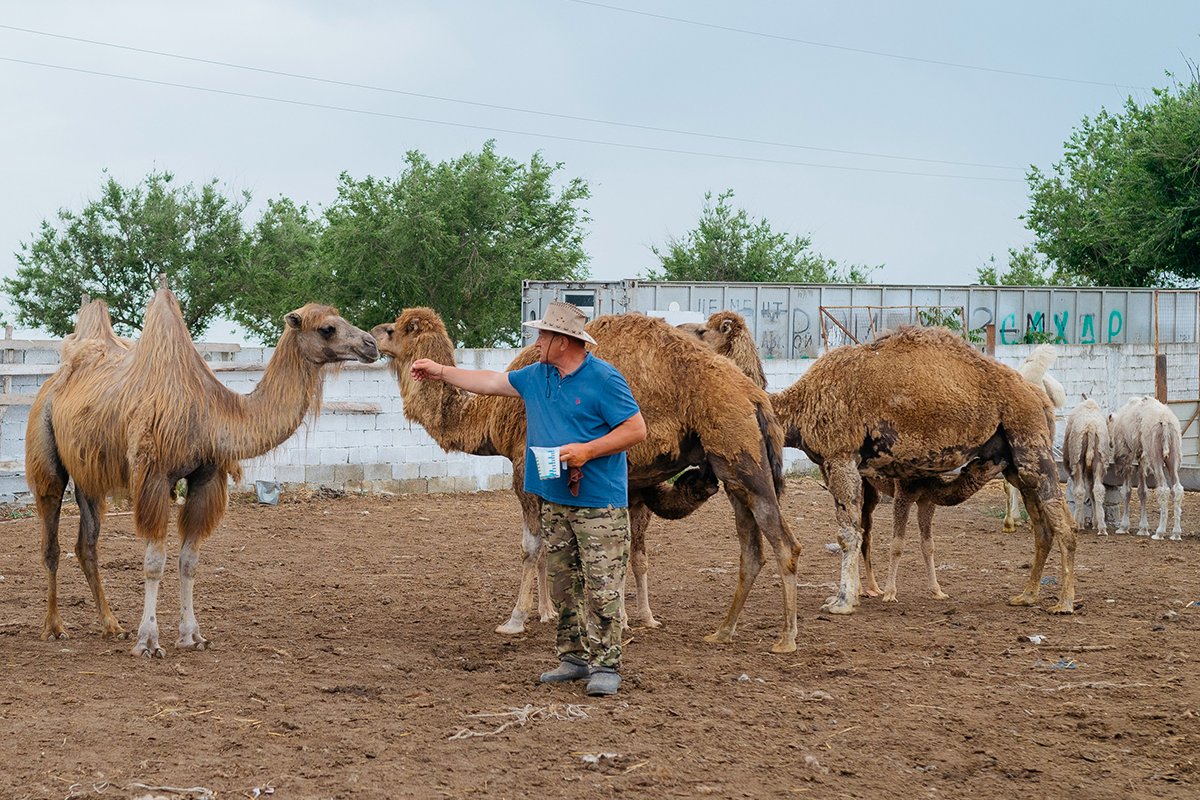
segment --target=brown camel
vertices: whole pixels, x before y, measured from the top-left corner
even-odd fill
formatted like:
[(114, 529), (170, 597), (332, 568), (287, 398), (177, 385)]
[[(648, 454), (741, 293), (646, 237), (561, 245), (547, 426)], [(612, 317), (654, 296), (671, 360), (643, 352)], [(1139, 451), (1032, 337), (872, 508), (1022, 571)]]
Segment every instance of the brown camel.
[(60, 368), (44, 383), (32, 405), (26, 435), (26, 475), (43, 523), (42, 557), (48, 577), (48, 600), (41, 639), (67, 638), (57, 604), (58, 532), (60, 509), (68, 479), (73, 479), (80, 512), (80, 529), (75, 551), (97, 605), (103, 636), (130, 637), (108, 607), (98, 570), (97, 542), (108, 494), (129, 492), (135, 529), (146, 541), (144, 611), (133, 654), (163, 658), (156, 617), (157, 596), (166, 560), (165, 539), (173, 488), (180, 479), (187, 480), (186, 498), (178, 513), (181, 621), (177, 649), (203, 649), (212, 645), (201, 635), (192, 604), (199, 545), (215, 528), (225, 512), (227, 475), (240, 479), (240, 461), (266, 453), (290, 437), (311, 407), (319, 409), (324, 364), (353, 360), (374, 361), (379, 355), (374, 339), (326, 306), (311, 304), (285, 315), (286, 328), (258, 387), (246, 396), (223, 387), (194, 347), (173, 294), (163, 288), (150, 301), (141, 338), (133, 344), (114, 336), (106, 305), (97, 299), (81, 310), (76, 332), (63, 341)]
[[(864, 478), (862, 555), (867, 584), (866, 594), (873, 597), (880, 594), (872, 563), (872, 516), (881, 494), (894, 498), (892, 535), (887, 582), (882, 592), (884, 602), (895, 602), (897, 598), (896, 581), (906, 533), (908, 515), (912, 504), (917, 504), (921, 549), (926, 568), (929, 594), (935, 599), (949, 599), (937, 582), (932, 534), (932, 523), (935, 507), (961, 504), (999, 474), (1003, 465), (990, 462), (956, 476), (944, 476), (912, 482), (906, 482), (880, 478)], [(681, 330), (695, 336), (708, 346), (732, 361), (752, 380), (765, 389), (767, 384), (761, 358), (752, 333), (741, 315), (730, 310), (712, 314), (705, 323), (687, 323), (676, 326)], [(785, 440), (786, 447), (799, 445)], [(774, 404), (781, 395), (771, 395)]]
[[(708, 350), (661, 320), (632, 314), (597, 318), (585, 327), (598, 344), (588, 349), (622, 371), (647, 423), (648, 438), (628, 451), (632, 566), (636, 580), (640, 614), (647, 625), (657, 626), (649, 607), (646, 572), (645, 533), (652, 512), (680, 517), (677, 505), (689, 510), (716, 490), (704, 476), (708, 471), (725, 482), (735, 514), (741, 552), (738, 585), (728, 615), (708, 641), (730, 642), (747, 593), (764, 563), (761, 536), (765, 536), (774, 550), (783, 585), (785, 623), (781, 638), (771, 647), (775, 653), (795, 650), (795, 565), (800, 550), (779, 510), (778, 495), (783, 489), (781, 461), (783, 433), (773, 417), (766, 393), (748, 381), (733, 364)], [(419, 357), (453, 365), (455, 352), (441, 320), (430, 308), (406, 309), (395, 322), (381, 325), (372, 330), (398, 381), (406, 416), (422, 425), (442, 448), (481, 455), (505, 455), (514, 465), (514, 486), (524, 514), (522, 585), (511, 620), (496, 630), (503, 633), (521, 632), (532, 608), (532, 590), (544, 544), (537, 534), (539, 499), (522, 491), (526, 455), (524, 406), (519, 398), (474, 396), (443, 383), (412, 381), (408, 367)], [(537, 348), (529, 347), (510, 364), (510, 370), (535, 362)], [(690, 466), (702, 466), (685, 474), (669, 492), (659, 484)], [(543, 621), (552, 618), (544, 583), (539, 584)]]
[[(870, 564), (870, 516), (880, 491), (897, 496), (888, 586), (883, 599), (895, 600), (895, 576), (909, 504), (916, 500), (931, 594), (942, 595), (932, 565), (931, 523), (934, 505), (955, 505), (973, 494), (1002, 469), (1010, 482), (1018, 485), (1028, 505), (1032, 494), (1040, 515), (1035, 526), (1035, 561), (1028, 586), (1011, 604), (1030, 605), (1036, 601), (1042, 568), (1054, 535), (1058, 535), (1063, 558), (1063, 588), (1055, 612), (1070, 613), (1073, 609), (1075, 527), (1064, 507), (1052, 450), (1042, 450), (1043, 441), (1053, 444), (1053, 412), (1043, 392), (1035, 390), (1017, 372), (985, 357), (944, 329), (905, 328), (867, 345), (839, 348), (823, 357), (791, 388), (770, 397), (777, 417), (785, 428), (785, 445), (804, 449), (820, 466), (836, 502), (843, 556), (840, 594), (828, 600), (823, 610), (851, 614), (859, 596), (857, 554), (861, 543), (871, 590), (878, 591)], [(692, 332), (711, 347), (749, 361), (745, 347), (734, 348), (731, 339), (750, 339), (744, 321), (732, 312), (720, 312)], [(936, 474), (963, 467), (959, 477), (951, 479)], [(1014, 378), (1021, 381), (1021, 391), (1008, 392)]]

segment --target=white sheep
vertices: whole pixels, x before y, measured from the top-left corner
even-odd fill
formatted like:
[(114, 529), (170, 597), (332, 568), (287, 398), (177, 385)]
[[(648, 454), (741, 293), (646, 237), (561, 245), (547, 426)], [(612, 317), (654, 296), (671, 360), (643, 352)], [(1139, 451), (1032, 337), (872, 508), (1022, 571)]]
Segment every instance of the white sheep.
[[(1016, 370), (1027, 380), (1042, 389), (1050, 399), (1053, 407), (1058, 408), (1066, 405), (1067, 399), (1062, 385), (1046, 371), (1056, 358), (1057, 354), (1052, 344), (1043, 344), (1034, 349)], [(1017, 489), (1006, 482), (1006, 515), (1003, 525), (1003, 530), (1008, 532), (1015, 531), (1020, 499)]]
[(1182, 539), (1181, 518), (1183, 488), (1179, 478), (1181, 455), (1181, 428), (1178, 420), (1166, 405), (1151, 397), (1132, 399), (1108, 419), (1108, 424), (1113, 450), (1114, 468), (1121, 485), (1123, 514), (1118, 533), (1128, 533), (1132, 483), (1136, 463), (1138, 472), (1141, 513), (1138, 535), (1148, 535), (1147, 506), (1147, 482), (1153, 476), (1160, 508), (1159, 525), (1152, 538), (1162, 540), (1166, 532), (1168, 517), (1168, 498), (1174, 501), (1174, 524), (1170, 538), (1176, 540)]
[(1081, 529), (1085, 524), (1087, 500), (1091, 500), (1091, 513), (1098, 535), (1108, 535), (1103, 508), (1105, 493), (1103, 480), (1112, 452), (1107, 420), (1104, 412), (1094, 400), (1085, 399), (1074, 408), (1067, 419), (1063, 447), (1063, 461), (1072, 482), (1075, 501), (1075, 518)]

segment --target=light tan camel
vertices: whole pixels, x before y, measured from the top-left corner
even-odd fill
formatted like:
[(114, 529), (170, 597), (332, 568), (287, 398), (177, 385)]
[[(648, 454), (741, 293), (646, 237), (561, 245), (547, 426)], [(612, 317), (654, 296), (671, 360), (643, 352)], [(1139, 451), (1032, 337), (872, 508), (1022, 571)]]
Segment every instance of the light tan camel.
[[(1063, 562), (1062, 589), (1055, 613), (1073, 612), (1076, 528), (1063, 499), (1053, 455), (1053, 412), (1046, 395), (1011, 369), (982, 355), (945, 329), (904, 328), (870, 344), (838, 348), (819, 358), (797, 383), (770, 398), (777, 418), (785, 429), (785, 445), (803, 449), (821, 468), (836, 505), (843, 556), (839, 593), (828, 599), (823, 609), (833, 613), (852, 613), (860, 594), (857, 558), (863, 542), (864, 513), (873, 509), (872, 492), (895, 482), (928, 502), (960, 502), (1002, 468), (1008, 481), (1018, 486), (1026, 502), (1035, 536), (1035, 559), (1026, 590), (1009, 601), (1016, 606), (1036, 603), (1044, 562), (1057, 535)], [(717, 335), (697, 329), (696, 335), (718, 347)], [(961, 476), (947, 482), (938, 475), (962, 467)]]
[(179, 557), (181, 618), (177, 649), (203, 649), (212, 645), (201, 635), (192, 604), (199, 545), (215, 528), (225, 512), (227, 475), (241, 476), (239, 462), (268, 452), (291, 436), (311, 407), (319, 407), (324, 364), (353, 360), (374, 361), (379, 355), (374, 340), (326, 306), (310, 304), (285, 316), (286, 328), (258, 387), (246, 396), (223, 387), (194, 347), (173, 294), (164, 288), (149, 302), (141, 338), (133, 344), (114, 336), (106, 305), (97, 299), (81, 310), (76, 332), (63, 341), (60, 368), (44, 383), (32, 405), (26, 435), (26, 476), (43, 523), (42, 553), (48, 580), (47, 608), (41, 639), (67, 638), (57, 603), (58, 531), (61, 504), (68, 479), (73, 479), (80, 512), (80, 529), (75, 551), (96, 603), (103, 636), (128, 637), (107, 604), (98, 570), (97, 541), (109, 493), (130, 493), (135, 529), (146, 541), (144, 610), (133, 654), (163, 658), (156, 616), (157, 597), (166, 559), (165, 541), (172, 490), (181, 478), (187, 481), (187, 495), (177, 517), (182, 543)]
[[(938, 477), (909, 482), (878, 478), (864, 478), (862, 556), (868, 587), (865, 594), (877, 597), (880, 593), (872, 563), (872, 516), (881, 494), (894, 498), (892, 535), (887, 581), (881, 597), (886, 602), (896, 602), (898, 566), (903, 551), (908, 515), (912, 505), (917, 504), (921, 548), (926, 570), (929, 594), (935, 599), (948, 599), (936, 578), (932, 524), (935, 507), (961, 504), (1001, 472), (1003, 465), (989, 462), (958, 475)], [(705, 344), (732, 361), (750, 378), (765, 389), (767, 384), (757, 346), (743, 317), (732, 310), (713, 313), (705, 323), (687, 323), (676, 326), (681, 330), (696, 336)], [(780, 395), (771, 395), (773, 404)]]
[[(1017, 368), (1018, 373), (1029, 382), (1043, 390), (1049, 398), (1052, 406), (1056, 409), (1065, 405), (1067, 401), (1063, 385), (1048, 372), (1050, 365), (1055, 361), (1057, 354), (1053, 345), (1048, 343), (1036, 347), (1022, 362)], [(1004, 532), (1014, 532), (1017, 528), (1017, 522), (1020, 510), (1020, 503), (1016, 487), (1006, 483), (1006, 513), (1003, 525)], [(1055, 428), (1051, 426), (1052, 438)]]
[[(781, 514), (777, 497), (783, 488), (781, 457), (783, 434), (772, 414), (766, 393), (749, 382), (736, 367), (661, 320), (631, 314), (598, 318), (585, 327), (598, 344), (588, 349), (623, 372), (647, 424), (648, 438), (628, 451), (631, 531), (631, 563), (636, 579), (640, 615), (647, 625), (657, 626), (649, 608), (644, 535), (654, 506), (662, 514), (673, 514), (671, 505), (658, 506), (664, 495), (679, 497), (674, 488), (665, 494), (659, 484), (690, 466), (702, 466), (675, 482), (693, 507), (716, 490), (702, 474), (709, 471), (724, 482), (734, 511), (741, 551), (738, 585), (727, 617), (707, 641), (730, 642), (747, 593), (764, 563), (761, 536), (773, 547), (783, 585), (785, 628), (771, 650), (788, 653), (796, 649), (795, 570), (799, 548)], [(496, 630), (503, 633), (520, 632), (531, 610), (535, 573), (544, 573), (543, 542), (537, 534), (539, 499), (522, 491), (526, 455), (524, 405), (519, 398), (474, 396), (441, 382), (411, 380), (409, 365), (422, 356), (447, 365), (454, 365), (454, 350), (441, 319), (429, 308), (406, 309), (395, 322), (378, 326), (372, 331), (383, 354), (391, 356), (406, 416), (422, 425), (443, 449), (483, 455), (504, 455), (513, 462), (515, 488), (524, 514), (522, 585), (511, 620)], [(537, 360), (537, 348), (529, 347), (508, 368), (519, 368)], [(544, 583), (539, 583), (543, 621), (551, 618)]]

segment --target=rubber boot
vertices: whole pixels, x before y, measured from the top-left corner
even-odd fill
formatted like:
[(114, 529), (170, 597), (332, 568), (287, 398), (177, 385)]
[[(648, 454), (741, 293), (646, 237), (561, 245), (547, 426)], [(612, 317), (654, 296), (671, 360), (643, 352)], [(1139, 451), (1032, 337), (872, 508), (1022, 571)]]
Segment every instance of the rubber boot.
[(590, 678), (586, 690), (588, 696), (606, 696), (616, 694), (621, 682), (620, 676), (615, 669), (608, 667), (593, 667), (590, 672)]
[(569, 655), (561, 657), (559, 666), (553, 670), (542, 674), (540, 680), (544, 683), (565, 682), (581, 680), (588, 678), (590, 674), (588, 664), (581, 659)]

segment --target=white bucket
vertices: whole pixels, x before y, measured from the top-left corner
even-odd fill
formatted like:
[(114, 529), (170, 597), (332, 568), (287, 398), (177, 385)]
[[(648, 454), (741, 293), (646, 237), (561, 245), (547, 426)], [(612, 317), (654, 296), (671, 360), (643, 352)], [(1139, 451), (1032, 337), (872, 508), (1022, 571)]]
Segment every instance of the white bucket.
[(560, 447), (541, 447), (531, 446), (539, 478), (543, 480), (556, 479), (561, 476), (563, 467), (559, 457)]

